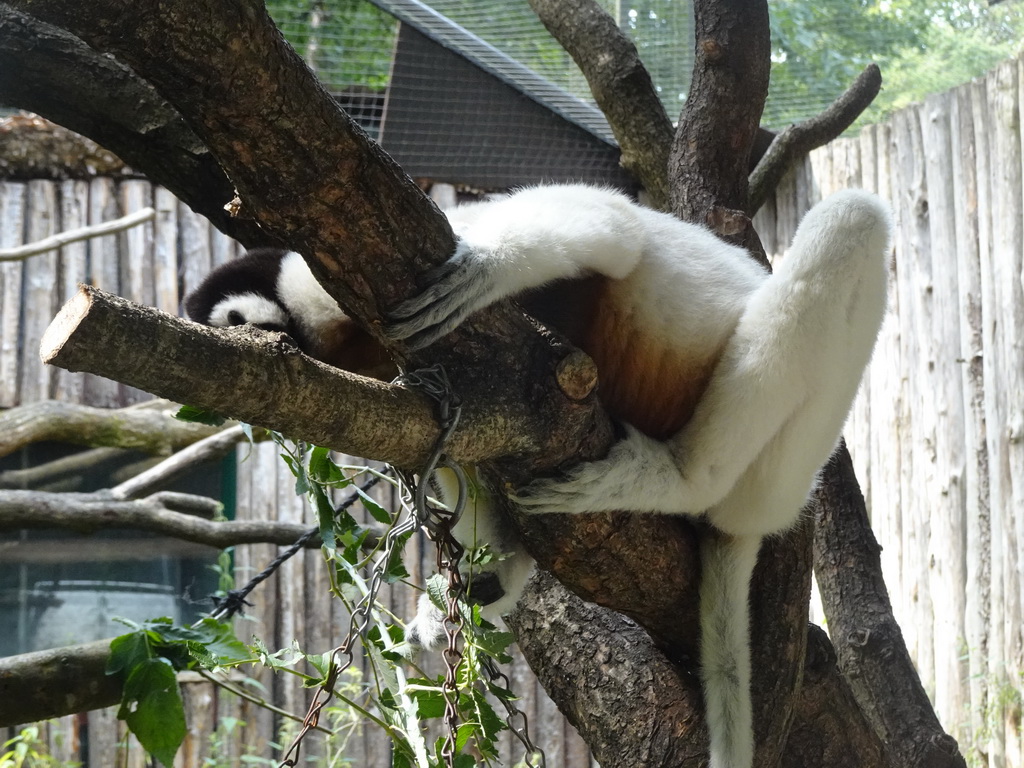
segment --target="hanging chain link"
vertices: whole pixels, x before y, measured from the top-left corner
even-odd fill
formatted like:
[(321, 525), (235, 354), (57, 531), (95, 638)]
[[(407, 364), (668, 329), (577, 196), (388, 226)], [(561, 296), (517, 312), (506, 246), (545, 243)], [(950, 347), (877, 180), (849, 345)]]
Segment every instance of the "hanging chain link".
[(495, 695), (506, 711), (506, 724), (511, 732), (522, 744), (526, 750), (525, 762), (527, 766), (534, 768), (546, 768), (546, 757), (544, 751), (533, 743), (529, 733), (527, 715), (514, 705), (510, 680), (499, 668), (492, 657), (484, 656), (481, 662), (482, 667), (495, 687), (499, 687), (504, 690), (504, 695)]
[[(397, 472), (404, 494), (412, 504), (417, 518), (436, 547), (436, 565), (438, 572), (447, 576), (443, 625), (447, 643), (442, 652), (446, 670), (442, 691), (445, 699), (444, 723), (446, 734), (441, 753), (447, 767), (452, 768), (456, 756), (459, 709), (458, 670), (463, 657), (459, 645), (463, 629), (463, 617), (459, 606), (466, 593), (459, 566), (465, 550), (452, 533), (461, 516), (469, 496), (465, 472), (437, 450), (418, 480), (408, 473)], [(437, 447), (442, 450), (448, 437), (455, 428), (461, 415), (461, 400), (454, 394), (443, 366), (435, 365), (400, 377), (406, 385), (423, 392), (436, 402), (441, 433)], [(431, 505), (426, 501), (429, 481), (439, 464), (453, 471), (458, 483), (458, 490), (452, 511)]]
[[(338, 676), (354, 663), (353, 643), (366, 631), (387, 566), (401, 537), (421, 526), (435, 544), (437, 570), (447, 577), (444, 623), (446, 646), (442, 653), (447, 671), (442, 689), (446, 703), (444, 722), (447, 731), (442, 753), (447, 768), (453, 768), (456, 755), (459, 708), (458, 670), (464, 655), (459, 646), (463, 630), (463, 617), (460, 607), (466, 592), (459, 565), (465, 550), (452, 533), (467, 503), (468, 487), (465, 471), (444, 455), (444, 449), (460, 418), (462, 401), (454, 394), (443, 366), (437, 365), (400, 376), (396, 381), (424, 393), (435, 401), (440, 431), (430, 456), (418, 476), (392, 467), (391, 471), (397, 479), (403, 508), (407, 513), (403, 520), (389, 530), (381, 556), (375, 564), (366, 592), (352, 613), (348, 631), (342, 643), (331, 652), (329, 672), (314, 697), (299, 733), (279, 764), (279, 768), (294, 768), (298, 763), (302, 740), (309, 731), (317, 727), (321, 712), (331, 699)], [(482, 656), (481, 665), (493, 685), (502, 687), (507, 695), (497, 696), (507, 713), (506, 725), (527, 750), (527, 765), (539, 768), (545, 767), (545, 754), (529, 738), (527, 716), (513, 704), (509, 680), (490, 657)], [(450, 469), (457, 479), (458, 491), (452, 510), (430, 505), (427, 499), (430, 479), (440, 465)]]

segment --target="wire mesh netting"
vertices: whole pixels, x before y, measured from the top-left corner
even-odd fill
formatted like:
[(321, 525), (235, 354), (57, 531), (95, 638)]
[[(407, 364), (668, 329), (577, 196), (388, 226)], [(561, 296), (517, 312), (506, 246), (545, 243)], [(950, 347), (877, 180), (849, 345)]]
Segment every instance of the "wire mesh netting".
[[(567, 53), (548, 34), (525, 0), (270, 0), (268, 4), (281, 29), (347, 110), (414, 174), (492, 186), (547, 180), (608, 178), (610, 131), (591, 99), (585, 79)], [(762, 124), (775, 129), (814, 115), (841, 94), (868, 62), (879, 62), (886, 83), (882, 94), (860, 123), (876, 121), (894, 109), (975, 77), (1017, 51), (1024, 36), (1024, 12), (1019, 1), (988, 6), (966, 0), (774, 0), (770, 4), (772, 43), (772, 81)], [(677, 117), (687, 95), (693, 60), (694, 29), (691, 0), (598, 0), (635, 42), (671, 118)], [(549, 118), (541, 118), (538, 106), (565, 122), (560, 134)], [(554, 152), (539, 151), (543, 134), (556, 146)], [(494, 169), (477, 168), (486, 159)], [(409, 27), (417, 34), (398, 32)]]

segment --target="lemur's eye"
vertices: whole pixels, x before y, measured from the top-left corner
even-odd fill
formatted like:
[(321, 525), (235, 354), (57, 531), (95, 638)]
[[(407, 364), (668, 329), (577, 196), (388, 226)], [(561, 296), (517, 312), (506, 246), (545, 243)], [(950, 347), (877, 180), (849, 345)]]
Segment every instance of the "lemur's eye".
[(227, 317), (228, 325), (232, 326), (243, 325), (246, 323), (244, 316), (238, 310), (233, 310), (228, 313)]

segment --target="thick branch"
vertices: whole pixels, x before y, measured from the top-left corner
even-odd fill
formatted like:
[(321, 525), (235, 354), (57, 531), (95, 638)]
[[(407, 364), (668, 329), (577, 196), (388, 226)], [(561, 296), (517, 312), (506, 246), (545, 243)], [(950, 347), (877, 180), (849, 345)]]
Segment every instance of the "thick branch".
[[(103, 446), (137, 450), (156, 455), (166, 455), (217, 432), (219, 428), (181, 421), (173, 417), (173, 413), (135, 407), (112, 410), (55, 401), (44, 401), (16, 407), (0, 413), (0, 456), (5, 456), (31, 443), (43, 441), (55, 441), (95, 447)], [(101, 354), (109, 354), (104, 350), (97, 350)], [(145, 350), (139, 350), (140, 355), (145, 356)]]
[(275, 240), (248, 219), (232, 219), (223, 208), (233, 195), (233, 188), (212, 154), (172, 107), (150, 85), (117, 60), (93, 49), (68, 32), (25, 15), (5, 3), (0, 4), (0, 70), (18, 75), (0, 79), (0, 101), (36, 112), (99, 143), (135, 168), (142, 169), (151, 180), (166, 187), (195, 210), (205, 215), (220, 229), (248, 246), (273, 244)]
[(19, 725), (113, 705), (120, 701), (123, 680), (118, 676), (106, 676), (105, 668), (110, 648), (110, 639), (105, 639), (87, 644), (0, 658), (0, 727)]
[(748, 215), (753, 216), (773, 192), (786, 172), (797, 160), (816, 148), (826, 144), (840, 135), (867, 109), (879, 92), (882, 81), (880, 70), (876, 64), (870, 64), (846, 91), (820, 114), (799, 124), (791, 125), (778, 134), (750, 176), (750, 197), (747, 209)]
[(704, 764), (707, 742), (699, 682), (695, 675), (687, 676), (656, 647), (646, 633), (621, 616), (576, 598), (545, 574), (541, 574), (533, 580), (509, 621), (516, 633), (524, 656), (562, 711), (577, 728), (601, 764), (621, 768), (649, 768), (653, 766), (693, 767)]
[[(65, 306), (44, 335), (41, 354), (45, 362), (74, 371), (85, 371), (113, 378), (153, 393), (283, 432), (289, 436), (349, 453), (408, 466), (424, 461), (438, 429), (428, 402), (409, 390), (335, 369), (301, 354), (285, 336), (243, 329), (215, 330), (141, 306), (84, 285)], [(459, 440), (450, 449), (456, 458), (469, 447)], [(395, 422), (404, 424), (401, 432), (392, 429)], [(492, 434), (491, 447), (497, 451)]]
[(696, 47), (691, 89), (677, 129), (669, 166), (670, 178), (673, 182), (673, 211), (685, 220), (706, 223), (721, 234), (746, 245), (746, 229), (723, 212), (746, 210), (749, 164), (768, 87), (770, 48), (767, 2), (747, 0), (698, 0), (694, 3)]
[(831, 459), (816, 494), (820, 500), (815, 546), (815, 566), (831, 634), (837, 650), (840, 667), (864, 713), (889, 750), (895, 765), (961, 768), (966, 765), (954, 738), (943, 731), (915, 670), (895, 619), (882, 577), (879, 546), (871, 530), (864, 502), (855, 478), (849, 453), (843, 445)]
[[(271, 521), (215, 521), (175, 510), (190, 506), (194, 510), (211, 515), (219, 503), (204, 497), (188, 497), (183, 494), (157, 494), (145, 499), (125, 501), (112, 498), (109, 492), (83, 494), (30, 491), (0, 491), (0, 531), (9, 532), (24, 529), (55, 528), (87, 534), (110, 528), (124, 528), (156, 533), (220, 549), (243, 544), (268, 543), (286, 546), (292, 544), (310, 528), (302, 524)], [(319, 547), (319, 539), (308, 546)]]
[(825, 632), (816, 626), (810, 626), (803, 680), (795, 712), (794, 723), (781, 764), (783, 768), (805, 768), (809, 766), (827, 766), (831, 768), (890, 768), (885, 756), (884, 746), (869, 724), (837, 667), (835, 652)]
[(650, 196), (652, 206), (666, 211), (670, 203), (667, 170), (669, 152), (673, 135), (673, 126), (661, 103), (648, 72), (640, 59), (635, 46), (610, 15), (593, 0), (530, 0), (530, 5), (552, 35), (569, 53), (585, 75), (595, 100), (605, 115), (621, 149), (621, 163), (643, 186)]

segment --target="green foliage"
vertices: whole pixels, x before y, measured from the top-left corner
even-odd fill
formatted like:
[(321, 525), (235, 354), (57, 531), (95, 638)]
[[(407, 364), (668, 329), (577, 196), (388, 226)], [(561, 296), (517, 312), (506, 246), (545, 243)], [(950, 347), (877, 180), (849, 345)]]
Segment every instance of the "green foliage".
[[(108, 674), (122, 674), (126, 681), (119, 715), (145, 749), (164, 765), (171, 765), (185, 734), (184, 712), (176, 677), (178, 671), (259, 664), (277, 673), (298, 676), (307, 688), (320, 688), (331, 675), (331, 665), (344, 661), (329, 653), (303, 651), (296, 643), (274, 651), (256, 637), (249, 645), (238, 640), (230, 624), (207, 617), (186, 628), (162, 617), (140, 624), (125, 622), (132, 631), (113, 640), (107, 666)], [(415, 653), (404, 640), (404, 628), (378, 603), (369, 611), (367, 629), (360, 641), (368, 672), (365, 681), (354, 664), (343, 671), (332, 690), (335, 703), (326, 718), (331, 734), (326, 743), (325, 766), (345, 766), (344, 745), (351, 735), (370, 722), (385, 731), (393, 742), (395, 766), (439, 767), (443, 737), (427, 744), (427, 724), (444, 717), (444, 676), (428, 677), (412, 663)], [(365, 493), (356, 491), (358, 479), (374, 473), (373, 469), (335, 464), (328, 450), (292, 443), (272, 434), (296, 480), (296, 492), (308, 497), (316, 510), (325, 543), (324, 554), (332, 576), (332, 590), (352, 614), (371, 589), (366, 572), (383, 559), (385, 537), (377, 535), (371, 552), (364, 551), (370, 532), (345, 511), (337, 511), (330, 495), (337, 489), (354, 493), (372, 520), (389, 525), (398, 518)], [(456, 743), (460, 750), (471, 743), (486, 765), (496, 764), (498, 734), (507, 726), (491, 706), (495, 698), (509, 700), (511, 695), (491, 682), (480, 666), (485, 658), (507, 661), (511, 634), (498, 631), (480, 617), (479, 608), (462, 605), (464, 632), (463, 660), (458, 669), (461, 722)], [(239, 721), (222, 721), (212, 737), (207, 767), (226, 764), (226, 743)], [(381, 566), (383, 582), (392, 582), (408, 577), (401, 555), (406, 536), (402, 537), (388, 561)], [(218, 563), (222, 592), (232, 588), (230, 558), (226, 553)], [(473, 563), (480, 566), (495, 557), (485, 546), (470, 552)], [(434, 579), (431, 594), (442, 606), (445, 598), (444, 579)], [(244, 755), (241, 760), (246, 765), (272, 764), (259, 755)], [(474, 757), (459, 755), (457, 765), (475, 766)], [(221, 681), (228, 689), (253, 700), (245, 691)], [(291, 730), (297, 731), (297, 723), (289, 721)]]
[(269, 0), (266, 4), (270, 14), (289, 42), (334, 93), (346, 91), (355, 86), (381, 91), (387, 86), (397, 27), (395, 19), (364, 0), (332, 0), (328, 3), (317, 0)]
[(182, 421), (193, 423), (198, 423), (210, 426), (217, 427), (221, 426), (227, 421), (224, 417), (213, 411), (194, 406), (184, 405), (179, 408), (174, 417)]
[(39, 726), (28, 726), (21, 729), (18, 734), (4, 742), (0, 748), (0, 768), (80, 768), (81, 763), (76, 761), (63, 761), (56, 758), (49, 753), (47, 744), (42, 741)]
[(134, 630), (113, 640), (106, 668), (108, 674), (121, 674), (125, 680), (118, 717), (124, 721), (146, 751), (166, 766), (171, 766), (175, 755), (184, 738), (186, 729), (182, 699), (177, 681), (177, 671), (201, 665), (207, 667), (232, 666), (251, 661), (255, 658), (253, 653), (233, 635), (230, 625), (206, 617), (191, 627), (175, 626), (167, 617), (139, 624), (125, 622)]

